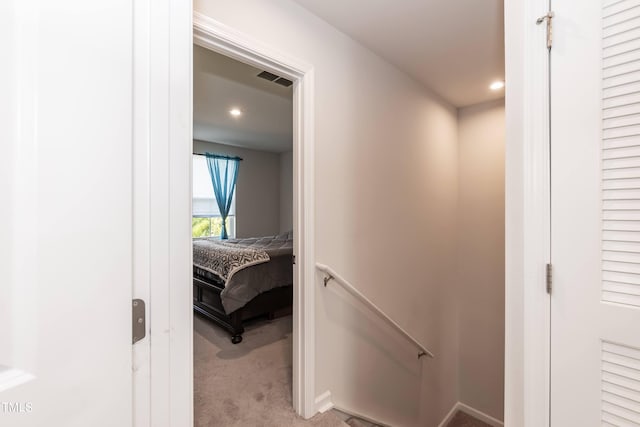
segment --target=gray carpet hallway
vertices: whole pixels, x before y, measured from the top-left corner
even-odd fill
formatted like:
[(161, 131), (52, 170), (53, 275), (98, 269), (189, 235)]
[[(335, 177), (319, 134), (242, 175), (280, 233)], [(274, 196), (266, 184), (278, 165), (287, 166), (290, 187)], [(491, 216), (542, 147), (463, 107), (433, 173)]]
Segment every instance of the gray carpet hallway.
[[(237, 345), (231, 344), (228, 333), (197, 314), (194, 318), (194, 426), (199, 427), (293, 427), (304, 426), (327, 427), (375, 427), (374, 425), (354, 418), (344, 421), (331, 410), (307, 420), (296, 415), (292, 407), (292, 317), (288, 316), (269, 321), (262, 320), (247, 325), (243, 341)], [(459, 412), (446, 427), (487, 427), (488, 425), (469, 416)]]

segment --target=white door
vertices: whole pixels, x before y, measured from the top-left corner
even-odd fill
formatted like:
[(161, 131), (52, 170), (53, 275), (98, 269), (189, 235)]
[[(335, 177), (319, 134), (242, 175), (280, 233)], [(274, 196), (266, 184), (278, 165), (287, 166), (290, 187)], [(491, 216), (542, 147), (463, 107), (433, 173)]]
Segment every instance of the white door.
[(614, 0), (594, 1), (554, 0), (554, 43), (551, 54), (551, 121), (552, 242), (551, 249), (554, 280), (551, 305), (551, 426), (556, 427), (581, 426), (640, 426), (640, 0)]
[(2, 48), (0, 94), (0, 197), (0, 426), (126, 427), (132, 424), (131, 319), (132, 277), (132, 55), (133, 6), (131, 0), (88, 1), (84, 0), (33, 1), (7, 0), (0, 7), (0, 44)]

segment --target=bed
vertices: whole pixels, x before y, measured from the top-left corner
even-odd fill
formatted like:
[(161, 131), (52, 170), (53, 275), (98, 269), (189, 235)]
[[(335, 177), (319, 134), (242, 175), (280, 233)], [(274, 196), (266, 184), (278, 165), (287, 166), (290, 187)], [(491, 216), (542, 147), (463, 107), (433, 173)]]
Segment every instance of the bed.
[(244, 329), (243, 323), (249, 319), (265, 315), (272, 318), (276, 312), (291, 309), (293, 297), (293, 238), (292, 231), (281, 235), (252, 238), (220, 240), (216, 238), (193, 239), (193, 262), (194, 310), (210, 319), (228, 331), (234, 344), (241, 342)]

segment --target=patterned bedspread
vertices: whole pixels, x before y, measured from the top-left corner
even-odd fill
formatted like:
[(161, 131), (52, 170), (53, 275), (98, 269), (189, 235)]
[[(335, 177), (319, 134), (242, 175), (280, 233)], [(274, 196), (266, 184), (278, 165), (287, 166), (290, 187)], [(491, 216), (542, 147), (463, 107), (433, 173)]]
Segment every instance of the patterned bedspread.
[(253, 265), (268, 262), (270, 258), (266, 251), (260, 249), (219, 240), (220, 239), (198, 239), (193, 241), (193, 261), (195, 265), (218, 276), (226, 284), (236, 272)]
[(260, 294), (276, 287), (291, 285), (293, 281), (293, 267), (292, 263), (293, 249), (293, 237), (291, 232), (280, 235), (254, 238), (232, 239), (222, 242), (218, 238), (206, 239), (194, 239), (193, 244), (193, 266), (219, 277), (223, 281), (225, 287), (220, 295), (222, 304), (227, 313), (231, 313), (244, 305)]

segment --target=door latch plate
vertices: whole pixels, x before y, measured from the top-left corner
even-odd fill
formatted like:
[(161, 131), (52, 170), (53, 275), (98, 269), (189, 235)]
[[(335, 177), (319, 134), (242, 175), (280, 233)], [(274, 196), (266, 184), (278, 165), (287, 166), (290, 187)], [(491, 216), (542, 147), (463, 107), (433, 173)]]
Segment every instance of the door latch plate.
[(132, 304), (132, 345), (139, 341), (143, 339), (146, 335), (146, 323), (145, 306), (145, 302), (141, 299), (133, 299)]

